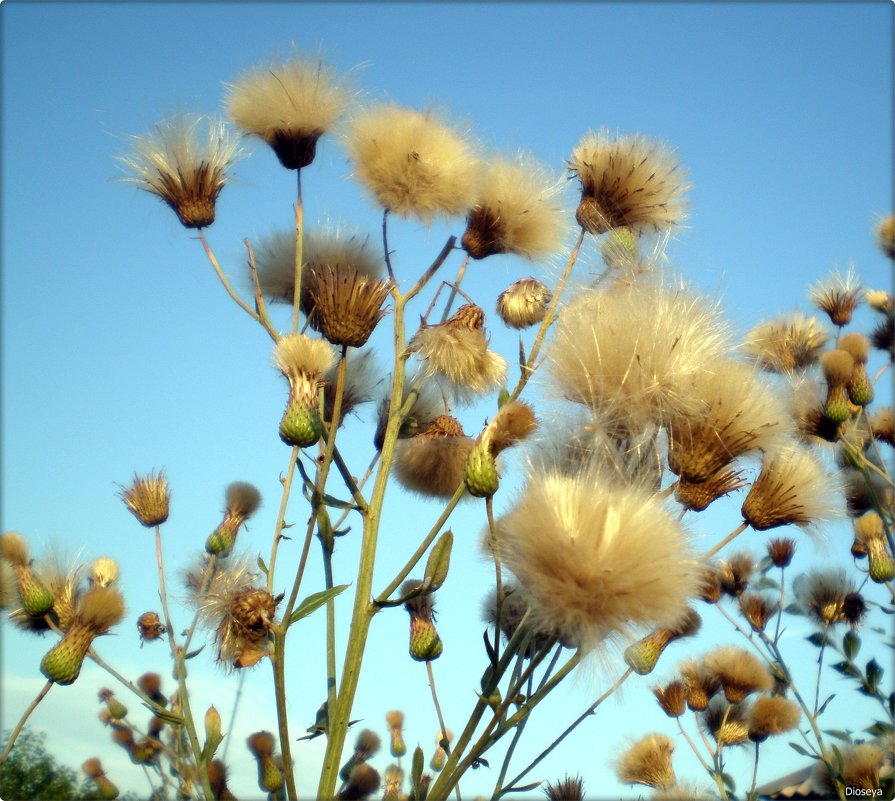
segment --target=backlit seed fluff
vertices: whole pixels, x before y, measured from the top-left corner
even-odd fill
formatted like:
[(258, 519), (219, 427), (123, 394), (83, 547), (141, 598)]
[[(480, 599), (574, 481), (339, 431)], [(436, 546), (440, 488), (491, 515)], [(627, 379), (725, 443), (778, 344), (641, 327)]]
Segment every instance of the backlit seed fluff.
[(747, 552), (741, 552), (731, 555), (728, 559), (720, 562), (718, 568), (722, 593), (733, 597), (739, 597), (747, 589), (756, 567), (754, 558)]
[(639, 784), (662, 789), (672, 786), (675, 782), (675, 776), (671, 761), (674, 745), (671, 739), (664, 734), (649, 734), (630, 745), (619, 758), (616, 764), (616, 774), (620, 782), (630, 784)]
[(891, 316), (895, 308), (895, 296), (884, 290), (873, 290), (869, 289), (865, 291), (864, 299), (868, 306), (881, 314)]
[(877, 244), (881, 251), (890, 259), (895, 259), (895, 215), (890, 215), (880, 220), (875, 227), (875, 235)]
[(620, 484), (597, 469), (569, 477), (557, 469), (533, 470), (514, 507), (496, 523), (503, 561), (530, 595), (532, 623), (538, 630), (559, 632), (560, 638), (590, 651), (604, 640), (633, 639), (639, 628), (675, 628), (688, 611), (688, 600), (695, 594), (697, 581), (695, 566), (684, 532), (648, 490)]
[(576, 218), (588, 233), (601, 234), (614, 228), (627, 227), (638, 233), (645, 230), (669, 230), (685, 218), (686, 204), (684, 195), (688, 187), (683, 172), (677, 165), (672, 151), (663, 144), (640, 135), (613, 137), (604, 129), (597, 133), (588, 133), (573, 151), (569, 166), (572, 174), (580, 180), (582, 195)]
[(479, 164), (471, 148), (458, 132), (449, 127), (434, 115), (392, 105), (379, 105), (360, 112), (353, 121), (345, 138), (345, 143), (355, 175), (382, 208), (400, 216), (414, 217), (428, 224), (436, 216), (462, 214), (474, 204), (479, 175)]
[(335, 361), (335, 355), (330, 345), (322, 340), (314, 339), (302, 334), (290, 334), (281, 338), (275, 347), (274, 356), (275, 365), (289, 382), (291, 394), (297, 402), (310, 406), (316, 404), (318, 385), (323, 376), (330, 368)]
[(678, 670), (687, 689), (687, 705), (693, 711), (701, 711), (706, 709), (710, 701), (718, 692), (721, 688), (720, 682), (716, 674), (706, 666), (704, 662), (691, 658), (679, 665)]
[[(855, 796), (875, 794), (881, 792), (881, 780), (880, 773), (883, 768), (887, 755), (883, 749), (871, 742), (853, 745), (845, 745), (840, 749), (844, 765), (842, 778), (846, 788), (850, 788)], [(837, 796), (838, 790), (832, 781), (827, 768), (823, 763), (818, 763), (813, 774), (814, 787), (822, 798), (832, 798)]]
[(608, 290), (592, 289), (583, 291), (561, 311), (554, 335), (546, 354), (549, 373), (556, 390), (565, 398), (585, 405), (609, 419), (625, 421), (632, 430), (649, 422), (662, 423), (672, 414), (696, 413), (701, 403), (688, 395), (688, 387), (694, 376), (725, 353), (729, 347), (726, 325), (717, 306), (681, 287), (667, 286), (658, 281), (646, 280)]
[(422, 327), (410, 342), (410, 349), (416, 352), (424, 362), (427, 376), (437, 378), (446, 384), (458, 402), (471, 402), (477, 397), (497, 389), (505, 381), (507, 373), (507, 362), (503, 357), (488, 348), (489, 341), (484, 328), (484, 315), (479, 307), (470, 304), (460, 307), (454, 315), (442, 324)]
[(762, 322), (748, 332), (745, 344), (745, 353), (764, 369), (779, 373), (790, 373), (808, 368), (816, 363), (829, 337), (818, 319), (800, 314), (794, 314), (779, 319)]
[(507, 403), (502, 406), (486, 429), (482, 436), (482, 440), (487, 446), (491, 454), (495, 456), (530, 436), (537, 429), (538, 424), (531, 406), (524, 402), (515, 400)]
[[(344, 384), (340, 415), (340, 426), (345, 419), (361, 405), (372, 401), (377, 384), (382, 384), (382, 378), (372, 350), (367, 349), (362, 351), (350, 351), (347, 356)], [(339, 362), (335, 362), (323, 376), (324, 400), (324, 418), (328, 423), (333, 419)]]
[(561, 183), (530, 160), (520, 157), (516, 159), (496, 159), (483, 165), (475, 200), (467, 216), (466, 228), (461, 240), (461, 246), (473, 259), (482, 259), (494, 254), (513, 253), (532, 260), (554, 254), (561, 245), (566, 229), (564, 209), (556, 202)]
[(861, 301), (861, 286), (853, 267), (849, 267), (844, 274), (838, 268), (829, 276), (813, 285), (810, 289), (810, 298), (815, 305), (827, 314), (833, 324), (840, 327), (850, 323), (855, 309)]
[(704, 658), (706, 667), (717, 676), (728, 702), (736, 704), (741, 702), (745, 697), (755, 692), (769, 692), (773, 686), (773, 678), (765, 666), (749, 652), (737, 647), (721, 646), (707, 653)]
[(145, 136), (132, 136), (132, 155), (119, 157), (119, 162), (130, 175), (123, 180), (157, 196), (175, 212), (182, 225), (188, 228), (202, 228), (212, 224), (215, 218), (215, 205), (221, 191), (230, 178), (230, 167), (243, 156), (238, 140), (219, 119), (208, 116), (179, 113), (158, 123), (153, 132)]
[(298, 169), (311, 163), (315, 157), (317, 140), (332, 128), (345, 111), (352, 94), (345, 81), (334, 74), (333, 70), (321, 61), (296, 56), (284, 61), (280, 60), (250, 69), (229, 86), (226, 102), (228, 112), (234, 123), (247, 132), (262, 139), (273, 149), (283, 166), (288, 169)]
[[(808, 618), (821, 627), (826, 628), (844, 622), (852, 623), (851, 614), (847, 615), (847, 598), (854, 611), (855, 599), (848, 597), (856, 594), (854, 585), (847, 577), (843, 569), (814, 570), (815, 571), (798, 576), (792, 585), (796, 601)], [(858, 624), (863, 614), (856, 616)]]
[(467, 460), (474, 441), (465, 435), (458, 421), (448, 415), (441, 415), (431, 422), (424, 431), (412, 437), (399, 441), (395, 458), (395, 477), (407, 489), (427, 497), (450, 498), (464, 481), (464, 476)]
[(128, 487), (122, 487), (119, 494), (127, 507), (143, 526), (152, 527), (160, 525), (168, 519), (170, 496), (167, 479), (162, 471), (150, 473), (144, 476), (135, 475), (132, 484)]
[(755, 742), (763, 742), (767, 737), (788, 732), (797, 727), (801, 717), (800, 707), (794, 701), (778, 696), (761, 696), (752, 704), (747, 717), (749, 739)]
[(756, 530), (762, 531), (784, 525), (792, 524), (805, 528), (823, 521), (834, 519), (842, 514), (843, 508), (838, 482), (826, 472), (816, 457), (809, 451), (799, 446), (791, 445), (776, 452), (765, 455), (760, 474), (753, 484), (742, 506), (743, 518)]
[(503, 322), (510, 327), (516, 329), (523, 329), (541, 322), (545, 316), (552, 298), (552, 293), (544, 284), (533, 278), (524, 278), (515, 282), (498, 296), (497, 303), (497, 312)]
[(91, 586), (97, 586), (106, 587), (117, 581), (119, 574), (119, 567), (117, 562), (113, 559), (109, 557), (99, 557), (93, 561), (90, 567), (90, 574), (88, 579)]

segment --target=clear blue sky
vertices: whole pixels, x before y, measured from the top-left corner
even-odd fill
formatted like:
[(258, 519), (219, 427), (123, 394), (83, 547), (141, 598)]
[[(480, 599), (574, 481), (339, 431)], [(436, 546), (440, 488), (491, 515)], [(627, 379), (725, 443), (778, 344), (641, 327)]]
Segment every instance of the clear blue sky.
[[(114, 493), (136, 471), (165, 467), (174, 490), (165, 557), (173, 568), (201, 549), (222, 508), (224, 487), (233, 480), (252, 481), (266, 502), (240, 542), (267, 554), (288, 452), (275, 436), (286, 388), (270, 364), (269, 339), (226, 296), (196, 243), (161, 203), (119, 182), (114, 157), (126, 151), (128, 134), (142, 133), (173, 108), (220, 111), (223, 82), (274, 53), (320, 51), (338, 70), (352, 70), (367, 98), (442, 109), (469, 124), (484, 147), (531, 152), (558, 172), (584, 132), (602, 127), (664, 139), (674, 147), (693, 182), (690, 220), (667, 249), (673, 265), (697, 286), (720, 297), (738, 330), (789, 309), (807, 310), (806, 287), (836, 266), (853, 262), (867, 286), (891, 287), (891, 265), (877, 252), (869, 228), (892, 209), (892, 5), (888, 3), (760, 4), (55, 4), (6, 2), (2, 6), (2, 527), (23, 532), (38, 553), (51, 547), (89, 559), (105, 553), (119, 558), (131, 617), (99, 650), (130, 676), (152, 669), (168, 674), (161, 644), (139, 650), (133, 618), (156, 605), (151, 534), (134, 522)], [(471, 505), (457, 515), (454, 571), (440, 601), (445, 655), (435, 666), (450, 727), (460, 730), (481, 670), (479, 607), (491, 574), (475, 550), (484, 510)], [(406, 659), (407, 615), (398, 609), (374, 622), (374, 647), (354, 715), (379, 729), (386, 708), (407, 711), (409, 739), (430, 751), (436, 727), (423, 668)], [(621, 706), (611, 702), (533, 774), (540, 779), (581, 771), (593, 798), (638, 795), (617, 785), (608, 765), (622, 737), (674, 730), (652, 705), (646, 680), (630, 682)], [(290, 224), (294, 183), (260, 144), (222, 195), (210, 239), (227, 271), (239, 275), (244, 259), (241, 241)], [(98, 752), (122, 788), (142, 788), (142, 777), (96, 722), (95, 690), (108, 680), (90, 667), (73, 687), (55, 689), (33, 718), (35, 726), (51, 730), (54, 752), (73, 766)], [(343, 150), (330, 138), (304, 176), (307, 221), (344, 221), (375, 235), (380, 215), (351, 181)], [(311, 722), (324, 694), (321, 616), (297, 627), (291, 650), (290, 713), (295, 734)], [(52, 641), (24, 637), (3, 625), (2, 728), (10, 728), (43, 681), (36, 666)], [(231, 753), (237, 796), (257, 795), (254, 771), (241, 745), (248, 732), (276, 726), (267, 665), (249, 674)], [(375, 586), (387, 580), (439, 512), (436, 503), (405, 502), (394, 490)], [(544, 744), (605, 687), (616, 660), (579, 677), (529, 729)], [(427, 229), (405, 222), (392, 227), (398, 273), (410, 277), (427, 264), (461, 221)], [(506, 284), (532, 271), (520, 261), (493, 258), (475, 267), (470, 285), (487, 311)], [(200, 658), (195, 664), (200, 709), (214, 701), (227, 721), (237, 681)], [(368, 416), (346, 429), (354, 471), (361, 473), (371, 455)], [(299, 789), (313, 792), (320, 740), (297, 749)], [(336, 581), (352, 581), (357, 534), (341, 541)], [(718, 535), (736, 526), (738, 506), (732, 501), (701, 527)], [(780, 759), (763, 764), (762, 781), (802, 765), (782, 744)], [(491, 409), (464, 411), (466, 431), (476, 431)], [(514, 344), (491, 320), (494, 346), (512, 355)], [(478, 771), (465, 791), (490, 792), (487, 771)], [(699, 777), (680, 742), (678, 773)], [(298, 547), (294, 542), (283, 565), (283, 586)], [(532, 743), (519, 749), (519, 766), (539, 749)], [(703, 642), (728, 636), (714, 624)], [(322, 575), (314, 573), (305, 589), (322, 588)], [(296, 503), (290, 519), (304, 518)]]

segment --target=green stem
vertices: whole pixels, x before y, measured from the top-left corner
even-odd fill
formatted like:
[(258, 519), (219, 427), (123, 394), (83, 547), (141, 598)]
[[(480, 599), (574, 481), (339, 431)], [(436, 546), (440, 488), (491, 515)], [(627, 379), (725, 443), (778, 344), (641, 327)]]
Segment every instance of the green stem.
[[(449, 757), (451, 751), (448, 739), (448, 730), (446, 726), (439, 701), (435, 684), (434, 673), (431, 659), (425, 663), (426, 665), (433, 702), (440, 729), (441, 736), (439, 742), (440, 746)], [(458, 784), (455, 788), (457, 801), (461, 801), (459, 786)]]
[(199, 238), (207, 257), (212, 265), (219, 279), (230, 296), (237, 304), (241, 308), (251, 317), (257, 322), (262, 322), (259, 316), (235, 291), (232, 287), (228, 279), (222, 270), (215, 255), (207, 241), (202, 228), (197, 229)]
[(18, 736), (32, 713), (48, 693), (55, 682), (49, 680), (42, 688), (29, 705), (13, 730), (0, 757), (0, 767), (4, 764), (9, 754), (13, 747)]
[(296, 172), (295, 233), (294, 291), (293, 298), (292, 332), (298, 333), (299, 322), (303, 266), (303, 208), (301, 174), (300, 167)]
[(760, 747), (760, 743), (755, 741), (754, 750), (754, 760), (752, 780), (751, 787), (747, 798), (751, 801), (755, 796), (755, 792), (757, 781), (757, 774), (759, 761)]
[(244, 242), (247, 250), (255, 300), (255, 311), (258, 320), (268, 333), (275, 343), (279, 341), (280, 335), (268, 317), (266, 306), (258, 277), (253, 248), (249, 239), (245, 237)]
[[(336, 702), (336, 689), (337, 685), (335, 631), (335, 610), (334, 599), (329, 599), (326, 604), (326, 673), (327, 709), (334, 709)], [(334, 587), (332, 560), (333, 551), (331, 542), (325, 542), (323, 537), (321, 537), (325, 583), (325, 590), (330, 590)]]
[(272, 594), (279, 543), (282, 538), (282, 532), (285, 527), (285, 516), (291, 492), (291, 488), (297, 461), (301, 450), (298, 446), (292, 446), (285, 478), (281, 479), (283, 489), (272, 542), (270, 556), (267, 566), (267, 591)]

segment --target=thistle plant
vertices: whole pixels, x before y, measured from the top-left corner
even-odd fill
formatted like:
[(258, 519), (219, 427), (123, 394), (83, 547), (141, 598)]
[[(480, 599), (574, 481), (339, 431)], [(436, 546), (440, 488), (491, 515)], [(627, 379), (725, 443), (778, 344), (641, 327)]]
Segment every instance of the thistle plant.
[[(541, 787), (549, 798), (584, 798), (583, 781), (531, 773), (622, 688), (658, 705), (653, 725), (615, 757), (618, 780), (648, 788), (652, 798), (758, 798), (759, 755), (784, 740), (813, 766), (816, 786), (844, 799), (853, 788), (889, 792), (894, 778), (884, 750), (892, 735), (895, 698), (858, 634), (870, 614), (895, 612), (895, 493), (891, 472), (892, 410), (878, 403), (892, 361), (892, 295), (863, 289), (854, 269), (813, 286), (809, 298), (830, 321), (796, 312), (756, 324), (740, 338), (716, 299), (699, 292), (671, 267), (663, 246), (688, 213), (688, 180), (669, 146), (639, 134), (588, 133), (568, 156), (576, 197), (570, 204), (557, 177), (526, 154), (484, 154), (468, 131), (433, 112), (386, 104), (363, 107), (349, 81), (321, 62), (298, 56), (251, 69), (228, 86), (225, 105), (234, 124), (272, 149), (282, 168), (295, 173), (294, 229), (248, 240), (240, 290), (229, 280), (205, 234), (236, 164), (250, 168), (235, 134), (220, 120), (182, 115), (162, 123), (121, 159), (129, 181), (159, 197), (197, 235), (205, 257), (231, 299), (274, 343), (255, 353), (287, 379), (286, 407), (268, 433), (283, 444), (269, 548), (257, 538), (261, 490), (239, 479), (225, 486), (223, 511), (211, 509), (177, 591), (187, 594), (190, 620), (172, 615), (164, 548), (176, 511), (165, 472), (136, 473), (119, 498), (152, 538), (137, 539), (158, 576), (158, 597), (141, 599), (128, 626), (145, 658), (160, 659), (165, 642), (171, 663), (130, 681), (101, 657), (102, 639), (126, 618), (124, 590), (113, 559), (54, 567), (32, 558), (25, 538), (9, 532), (0, 541), (4, 607), (20, 630), (57, 637), (38, 667), (48, 681), (7, 739), (0, 767), (31, 712), (55, 685), (73, 684), (89, 659), (121, 686), (99, 690), (110, 740), (145, 770), (156, 798), (233, 799), (228, 780), (251, 766), (266, 797), (298, 801), (297, 775), (314, 784), (318, 798), (462, 799), (476, 770), (490, 769), (492, 801)], [(381, 217), (381, 232), (359, 232), (349, 221), (305, 227), (302, 176), (313, 184), (317, 146), (331, 138), (344, 147), (353, 177)], [(244, 744), (216, 706), (196, 709), (192, 659), (214, 661), (224, 683), (252, 668), (272, 673), (272, 695)], [(410, 615), (408, 644), (390, 649), (389, 677), (429, 685), (432, 709), (371, 709), (357, 699), (379, 620), (402, 613)], [(463, 677), (471, 691), (446, 703), (436, 689), (435, 673), (459, 645), (438, 629), (437, 613), (456, 622), (456, 598), (479, 593), (486, 622), (462, 621), (478, 663)], [(830, 730), (823, 719), (834, 698), (821, 699), (832, 670), (875, 704), (876, 717), (860, 730)], [(392, 216), (407, 225), (446, 220), (454, 232), (426, 265), (408, 264), (390, 237)], [(539, 707), (574, 676), (591, 692), (580, 715), (545, 742)], [(826, 525), (852, 516), (850, 570), (807, 566)], [(521, 256), (533, 275), (513, 281), (490, 300), (470, 281), (479, 261)], [(796, 668), (785, 629), (808, 624), (818, 663), (813, 687)], [(485, 561), (494, 578), (489, 587), (470, 587), (456, 568), (456, 550)], [(321, 704), (306, 708), (288, 694), (313, 666), (325, 677)], [(372, 455), (367, 467), (346, 419), (374, 407), (363, 443)], [(102, 798), (115, 798), (118, 791), (96, 758), (83, 765)], [(420, 509), (391, 532), (386, 493)], [(311, 643), (293, 628), (312, 613), (322, 616), (322, 642)], [(502, 354), (490, 335), (502, 324), (519, 336), (517, 353)], [(480, 537), (453, 533), (460, 504), (479, 520)], [(729, 528), (699, 537), (696, 523), (732, 510)], [(851, 329), (863, 299), (880, 319), (869, 333)], [(708, 791), (673, 764), (689, 748)], [(711, 620), (731, 637), (704, 649), (699, 629)], [(436, 742), (414, 748), (406, 725), (436, 729)], [(751, 778), (734, 779), (729, 765), (751, 748)], [(582, 254), (602, 261), (599, 277), (583, 275)], [(891, 217), (876, 233), (891, 259)], [(538, 756), (520, 765), (521, 741), (537, 743)], [(386, 539), (397, 540), (398, 561), (382, 557)], [(562, 268), (538, 272), (538, 262), (552, 259)], [(455, 278), (435, 280), (449, 263)]]

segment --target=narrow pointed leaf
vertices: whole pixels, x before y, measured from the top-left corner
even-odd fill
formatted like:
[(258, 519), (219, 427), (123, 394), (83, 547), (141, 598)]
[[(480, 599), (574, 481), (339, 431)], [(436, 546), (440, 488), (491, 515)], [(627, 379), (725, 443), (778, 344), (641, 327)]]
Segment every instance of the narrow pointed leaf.
[(424, 576), (424, 581), (433, 592), (441, 587), (447, 577), (453, 540), (453, 533), (449, 529), (440, 537), (431, 550), (426, 566)]
[(342, 584), (329, 589), (314, 593), (305, 598), (292, 614), (289, 620), (290, 625), (309, 615), (325, 604), (326, 602), (342, 593), (350, 585), (346, 584)]

